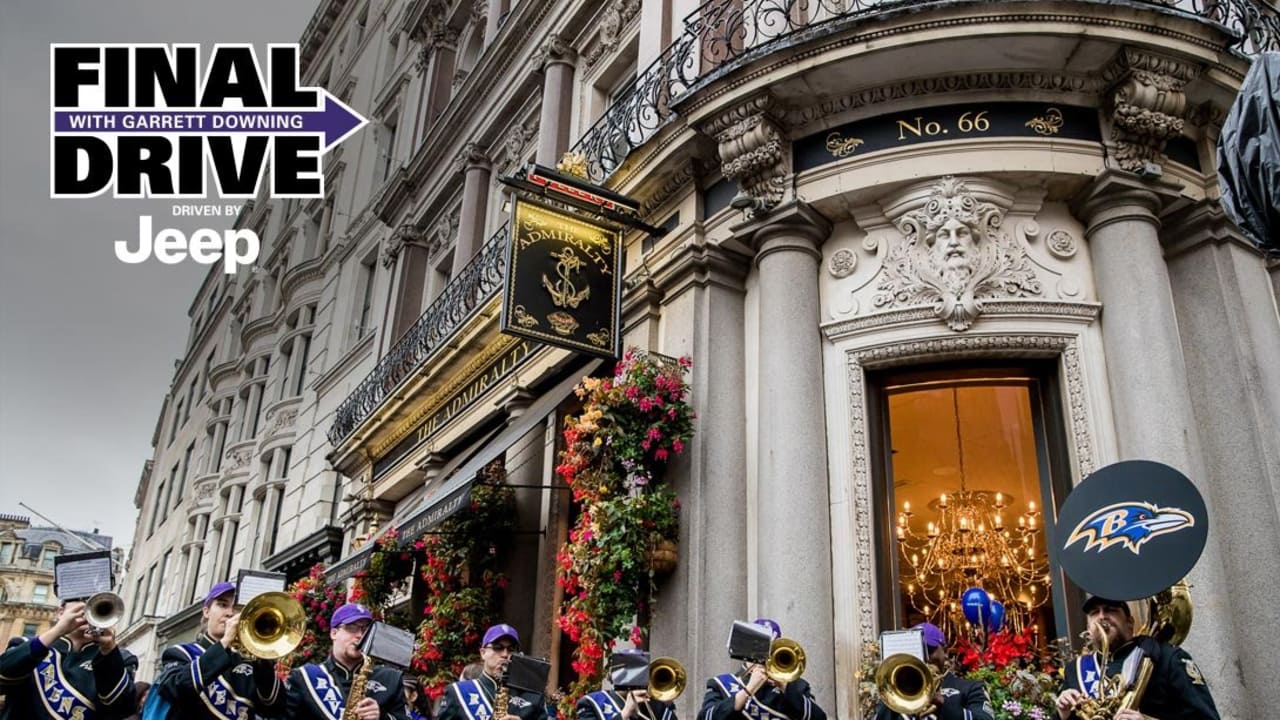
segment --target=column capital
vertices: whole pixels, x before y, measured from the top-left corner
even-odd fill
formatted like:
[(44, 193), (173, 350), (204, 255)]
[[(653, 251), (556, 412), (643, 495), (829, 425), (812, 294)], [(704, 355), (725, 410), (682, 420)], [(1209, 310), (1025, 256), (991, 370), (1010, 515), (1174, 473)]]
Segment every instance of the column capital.
[(535, 53), (533, 59), (535, 65), (545, 72), (550, 65), (561, 64), (572, 67), (576, 65), (577, 57), (576, 50), (558, 34), (552, 34)]
[(1077, 195), (1071, 204), (1074, 214), (1086, 223), (1086, 236), (1091, 235), (1099, 229), (1114, 222), (1139, 220), (1159, 227), (1159, 212), (1180, 195), (1181, 184), (1158, 176), (1147, 179), (1126, 171), (1108, 169), (1100, 173), (1090, 185)]
[(1186, 84), (1200, 75), (1204, 69), (1190, 62), (1144, 49), (1124, 46), (1103, 71), (1103, 77), (1107, 85), (1104, 102), (1111, 124), (1110, 140), (1113, 151), (1108, 160), (1121, 169), (1131, 171), (1150, 169), (1157, 172), (1166, 160), (1164, 149), (1168, 140), (1182, 134), (1187, 100), (1183, 90)]
[(397, 227), (388, 238), (382, 250), (381, 260), (384, 267), (389, 268), (393, 266), (401, 251), (407, 246), (422, 245), (425, 238), (425, 233), (422, 229), (411, 223), (405, 223)]
[(511, 423), (522, 415), (535, 400), (535, 396), (524, 386), (513, 382), (497, 398), (495, 404), (507, 414), (507, 422)]
[(776, 209), (766, 217), (750, 220), (731, 228), (734, 237), (755, 250), (755, 261), (758, 266), (765, 256), (774, 252), (793, 250), (810, 254), (817, 260), (821, 260), (820, 248), (831, 232), (832, 225), (824, 216), (810, 205), (801, 201), (793, 201)]
[(475, 169), (490, 170), (492, 162), (485, 148), (479, 143), (470, 142), (465, 144), (455, 159), (454, 168), (455, 172), (465, 172)]
[(689, 284), (701, 286), (716, 285), (741, 292), (745, 290), (744, 281), (750, 270), (754, 250), (735, 238), (718, 242), (709, 240), (701, 235), (684, 241), (662, 259), (662, 265), (653, 272), (652, 281), (654, 288), (668, 298), (677, 294)]
[(1237, 244), (1253, 253), (1263, 254), (1230, 219), (1217, 198), (1206, 198), (1161, 217), (1165, 225), (1160, 237), (1167, 258), (1187, 253), (1205, 244)]

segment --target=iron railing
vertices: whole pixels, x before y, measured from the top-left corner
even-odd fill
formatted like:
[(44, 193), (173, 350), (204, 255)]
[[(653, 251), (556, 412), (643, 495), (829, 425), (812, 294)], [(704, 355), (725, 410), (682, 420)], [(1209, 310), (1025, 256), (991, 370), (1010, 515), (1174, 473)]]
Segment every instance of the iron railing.
[(475, 257), (448, 284), (442, 293), (336, 410), (334, 423), (326, 434), (332, 445), (339, 444), (370, 416), (399, 385), (428, 360), (488, 301), (499, 293), (503, 285), (509, 236), (509, 224), (504, 224), (482, 247)]
[[(625, 159), (675, 117), (671, 104), (743, 63), (776, 50), (785, 41), (839, 29), (832, 23), (861, 19), (901, 10), (916, 10), (933, 5), (956, 5), (956, 0), (710, 0), (684, 20), (684, 32), (638, 76), (630, 91), (609, 107), (572, 149), (586, 157), (589, 179), (602, 184)], [(1135, 5), (1156, 5), (1165, 10), (1197, 17), (1219, 24), (1235, 37), (1228, 49), (1246, 56), (1280, 49), (1280, 14), (1264, 0), (1130, 0)], [(1004, 0), (988, 0), (991, 5)]]

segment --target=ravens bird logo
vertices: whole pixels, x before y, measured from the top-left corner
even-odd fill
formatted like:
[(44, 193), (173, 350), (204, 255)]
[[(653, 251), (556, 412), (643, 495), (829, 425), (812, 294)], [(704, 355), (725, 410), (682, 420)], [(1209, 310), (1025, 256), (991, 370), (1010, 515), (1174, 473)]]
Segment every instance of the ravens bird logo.
[(1129, 501), (1113, 504), (1102, 508), (1085, 517), (1071, 532), (1065, 544), (1064, 550), (1082, 539), (1086, 543), (1083, 549), (1087, 552), (1096, 548), (1099, 553), (1115, 545), (1122, 545), (1136, 555), (1140, 554), (1141, 546), (1156, 536), (1175, 532), (1195, 526), (1195, 519), (1191, 514), (1179, 508), (1162, 508), (1148, 502)]

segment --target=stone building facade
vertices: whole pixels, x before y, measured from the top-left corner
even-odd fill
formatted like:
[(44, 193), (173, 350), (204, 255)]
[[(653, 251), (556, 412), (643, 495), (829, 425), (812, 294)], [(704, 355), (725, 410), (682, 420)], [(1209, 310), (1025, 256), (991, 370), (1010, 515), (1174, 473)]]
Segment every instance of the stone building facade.
[[(71, 531), (45, 526), (32, 526), (28, 516), (0, 515), (0, 642), (7, 646), (9, 639), (16, 637), (33, 637), (50, 628), (56, 619), (59, 601), (54, 588), (54, 559), (61, 554), (83, 552), (112, 548), (112, 538), (92, 532)], [(118, 560), (118, 552), (111, 555)]]
[[(566, 641), (555, 628), (554, 556), (574, 511), (552, 468), (574, 380), (599, 368), (593, 361), (498, 333), (507, 215), (500, 179), (530, 161), (552, 166), (570, 148), (586, 157), (589, 179), (640, 200), (644, 218), (666, 235), (628, 237), (623, 312), (626, 345), (691, 358), (697, 437), (670, 472), (685, 507), (678, 569), (661, 584), (651, 646), (704, 678), (731, 668), (722, 643), (732, 620), (769, 615), (805, 647), (818, 701), (839, 717), (856, 717), (856, 671), (863, 643), (921, 616), (946, 618), (946, 596), (916, 598), (898, 542), (959, 490), (1016, 502), (1039, 559), (1065, 493), (1093, 470), (1121, 459), (1150, 458), (1183, 470), (1204, 494), (1211, 517), (1208, 547), (1191, 575), (1197, 618), (1188, 642), (1226, 717), (1244, 717), (1279, 702), (1261, 628), (1280, 623), (1280, 610), (1263, 594), (1226, 590), (1275, 574), (1280, 536), (1280, 389), (1276, 246), (1250, 242), (1222, 214), (1215, 172), (1216, 135), (1253, 56), (1280, 44), (1280, 20), (1265, 2), (918, 2), (617, 0), (613, 2), (325, 0), (303, 36), (305, 84), (325, 84), (372, 122), (324, 161), (331, 197), (308, 203), (257, 200), (238, 220), (264, 237), (262, 266), (228, 281), (212, 273), (192, 305), (194, 333), (157, 432), (157, 454), (139, 486), (140, 532), (157, 532), (156, 544), (136, 540), (129, 591), (157, 606), (139, 610), (129, 636), (140, 649), (193, 630), (198, 590), (244, 566), (301, 571), (313, 560), (337, 560), (335, 582), (367, 560), (351, 543), (376, 527), (429, 528), (486, 463), (501, 458), (518, 489), (517, 529), (526, 537), (508, 563), (515, 587), (506, 610), (533, 653), (553, 659), (553, 684), (567, 678)], [(1003, 600), (1026, 608), (1020, 620), (1054, 637), (1081, 631), (1077, 591), (1049, 564)], [(700, 696), (695, 682), (679, 709), (692, 714)]]

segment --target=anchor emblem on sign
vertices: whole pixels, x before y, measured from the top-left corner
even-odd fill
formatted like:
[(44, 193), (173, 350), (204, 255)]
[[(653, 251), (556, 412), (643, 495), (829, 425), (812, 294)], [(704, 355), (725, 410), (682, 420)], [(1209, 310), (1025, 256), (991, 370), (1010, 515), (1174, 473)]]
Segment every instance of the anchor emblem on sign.
[(586, 300), (590, 294), (590, 286), (586, 287), (579, 291), (574, 285), (570, 275), (581, 271), (584, 264), (583, 260), (570, 247), (565, 247), (558, 253), (552, 253), (551, 258), (558, 260), (555, 269), (560, 278), (553, 283), (544, 272), (542, 279), (543, 285), (551, 296), (553, 303), (558, 307), (567, 307), (575, 310), (582, 301)]

